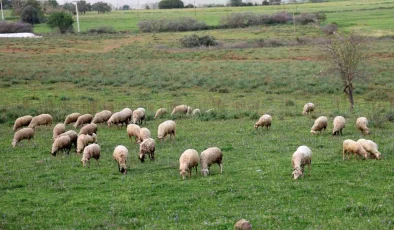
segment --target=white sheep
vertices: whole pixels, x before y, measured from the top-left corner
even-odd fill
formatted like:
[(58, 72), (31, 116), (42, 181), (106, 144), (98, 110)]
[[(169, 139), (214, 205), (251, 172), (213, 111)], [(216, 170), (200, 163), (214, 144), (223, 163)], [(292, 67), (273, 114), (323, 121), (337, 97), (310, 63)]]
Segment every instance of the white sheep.
[(234, 229), (237, 230), (251, 230), (252, 228), (252, 226), (249, 221), (245, 220), (246, 219), (242, 219), (238, 221), (237, 221), (234, 226)]
[(314, 111), (315, 109), (315, 105), (313, 103), (309, 102), (310, 103), (307, 103), (304, 105), (302, 114), (305, 115), (310, 113)]
[(196, 150), (192, 149), (186, 149), (181, 155), (179, 159), (180, 167), (179, 172), (180, 170), (180, 177), (181, 175), (184, 180), (187, 174), (190, 179), (192, 168), (195, 167), (196, 169), (196, 173), (197, 175), (197, 170), (198, 164), (200, 160), (199, 159), (198, 153)]
[(25, 139), (31, 140), (29, 139), (34, 138), (34, 132), (35, 132), (33, 128), (23, 128), (14, 133), (14, 137), (12, 142), (12, 146), (15, 147), (16, 147), (16, 144)]
[(57, 136), (58, 138), (58, 136), (66, 131), (66, 128), (64, 124), (62, 123), (58, 123), (53, 129), (53, 139), (54, 141)]
[(368, 125), (368, 121), (366, 117), (359, 117), (356, 121), (356, 128), (361, 131), (363, 135), (365, 135), (369, 134), (369, 128), (366, 126)]
[(161, 108), (157, 110), (155, 115), (154, 118), (156, 119), (161, 117), (168, 112), (167, 111), (165, 108)]
[(140, 132), (139, 134), (137, 143), (140, 143), (144, 141), (145, 139), (150, 138), (151, 138), (151, 134), (150, 130), (144, 127), (142, 128), (140, 128)]
[(90, 158), (93, 158), (97, 160), (97, 164), (100, 157), (101, 148), (100, 147), (98, 144), (93, 144), (86, 146), (84, 149), (81, 161), (84, 167), (86, 166), (86, 162), (88, 162), (88, 167), (90, 167)]
[[(351, 153), (362, 156), (366, 159), (368, 158), (368, 154), (364, 148), (363, 147), (361, 143), (348, 139), (347, 139), (343, 141), (343, 160), (345, 160), (345, 154), (351, 154)], [(349, 160), (349, 157), (348, 158)]]
[(129, 124), (127, 127), (127, 133), (130, 139), (133, 137), (135, 137), (135, 141), (138, 142), (139, 140), (140, 131), (140, 127), (138, 125), (134, 124)]
[(171, 139), (171, 136), (172, 134), (175, 139), (176, 133), (176, 124), (175, 122), (171, 120), (166, 120), (168, 121), (165, 121), (158, 126), (158, 139), (163, 140), (164, 140), (167, 134), (169, 134)]
[(374, 142), (370, 140), (362, 139), (357, 140), (357, 142), (361, 144), (365, 151), (366, 150), (370, 155), (371, 153), (372, 158), (379, 159), (380, 159), (381, 155), (381, 154), (378, 150), (378, 145)]
[(76, 128), (80, 126), (83, 126), (85, 124), (91, 123), (91, 122), (93, 118), (94, 117), (90, 114), (86, 114), (79, 116), (77, 120), (74, 125), (75, 129)]
[(209, 173), (210, 166), (215, 163), (216, 163), (219, 165), (220, 169), (220, 173), (222, 174), (222, 162), (223, 156), (222, 152), (219, 148), (215, 147), (211, 147), (201, 152), (200, 157), (201, 168), (201, 172), (203, 176), (207, 176)]
[(33, 117), (29, 115), (25, 115), (27, 116), (20, 117), (15, 120), (13, 128), (13, 131), (15, 131), (22, 127), (27, 126), (28, 126), (33, 118)]
[(66, 117), (64, 123), (66, 125), (70, 124), (77, 121), (78, 117), (82, 115), (79, 113), (72, 113), (67, 116)]
[(96, 124), (92, 123), (88, 124), (84, 126), (80, 129), (79, 135), (82, 134), (87, 134), (92, 135), (94, 133), (98, 134), (97, 133), (98, 128)]
[(109, 128), (110, 127), (112, 123), (113, 124), (117, 125), (119, 127), (123, 125), (123, 124), (127, 125), (128, 124), (130, 120), (132, 115), (132, 111), (130, 109), (126, 108), (122, 110), (123, 111), (113, 113), (112, 115), (107, 122)]
[(189, 106), (188, 105), (186, 114), (188, 115), (192, 115), (193, 108)]
[(142, 163), (144, 162), (145, 156), (147, 153), (149, 156), (150, 160), (154, 160), (155, 158), (155, 140), (151, 138), (148, 138), (144, 140), (140, 145), (139, 158)]
[(71, 149), (72, 143), (70, 137), (66, 135), (62, 136), (60, 136), (55, 139), (52, 145), (51, 155), (56, 156), (57, 152), (60, 150), (66, 150), (66, 151), (68, 155)]
[(192, 113), (193, 116), (200, 116), (201, 114), (201, 113), (200, 109), (196, 108), (198, 109), (194, 109)]
[(98, 124), (100, 123), (104, 123), (108, 121), (112, 114), (112, 112), (108, 110), (103, 110), (103, 111), (96, 113), (92, 121), (92, 123)]
[(114, 160), (117, 162), (119, 171), (120, 172), (124, 174), (128, 173), (127, 172), (127, 166), (128, 150), (125, 146), (121, 145), (119, 145), (114, 149), (113, 156)]
[(121, 121), (122, 119), (124, 123), (125, 122), (126, 125), (129, 124), (132, 119), (133, 111), (129, 108), (125, 108), (119, 112), (121, 117)]
[(36, 126), (45, 125), (52, 125), (53, 118), (52, 117), (50, 114), (40, 114), (42, 115), (35, 116), (31, 121), (28, 127), (31, 128), (35, 128)]
[(345, 118), (342, 116), (336, 116), (333, 121), (333, 128), (332, 135), (338, 135), (338, 134), (342, 135), (342, 131), (344, 127), (345, 129)]
[(188, 110), (188, 106), (186, 105), (179, 105), (175, 107), (172, 112), (171, 115), (172, 116), (176, 114), (187, 114)]
[(259, 126), (263, 127), (266, 127), (268, 129), (270, 128), (272, 121), (272, 117), (268, 114), (264, 114), (264, 115), (260, 117), (258, 121), (255, 123), (254, 127), (256, 130)]
[(134, 124), (140, 124), (140, 126), (145, 119), (145, 109), (143, 108), (137, 108), (137, 109), (133, 111), (132, 116), (132, 120)]
[(76, 148), (77, 153), (81, 153), (88, 144), (92, 143), (96, 143), (97, 141), (97, 136), (96, 134), (90, 135), (82, 134), (78, 136), (77, 143), (77, 150)]
[(318, 117), (315, 121), (314, 124), (311, 129), (310, 133), (315, 134), (317, 134), (318, 130), (321, 134), (322, 130), (323, 132), (327, 127), (328, 120), (327, 117), (323, 116)]
[(59, 135), (58, 137), (63, 136), (69, 136), (72, 144), (76, 147), (77, 145), (78, 134), (73, 130), (68, 130), (70, 131), (67, 131)]
[(312, 155), (312, 151), (306, 146), (299, 146), (292, 156), (292, 162), (293, 170), (294, 170), (292, 174), (294, 179), (298, 179), (299, 177), (304, 175), (304, 169), (305, 165), (308, 165), (308, 175), (310, 175), (311, 165)]

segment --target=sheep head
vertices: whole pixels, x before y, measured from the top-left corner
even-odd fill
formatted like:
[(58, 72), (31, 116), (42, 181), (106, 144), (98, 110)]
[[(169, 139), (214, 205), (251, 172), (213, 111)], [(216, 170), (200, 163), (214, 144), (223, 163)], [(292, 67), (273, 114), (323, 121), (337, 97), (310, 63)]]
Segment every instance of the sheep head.
[(184, 180), (189, 173), (189, 169), (180, 169), (180, 177), (181, 175)]
[(201, 172), (203, 176), (207, 176), (209, 174), (209, 170), (207, 169), (202, 169)]
[(301, 175), (302, 177), (303, 173), (301, 169), (302, 168), (297, 168), (299, 167), (295, 168), (292, 174), (294, 179), (295, 180), (297, 180)]

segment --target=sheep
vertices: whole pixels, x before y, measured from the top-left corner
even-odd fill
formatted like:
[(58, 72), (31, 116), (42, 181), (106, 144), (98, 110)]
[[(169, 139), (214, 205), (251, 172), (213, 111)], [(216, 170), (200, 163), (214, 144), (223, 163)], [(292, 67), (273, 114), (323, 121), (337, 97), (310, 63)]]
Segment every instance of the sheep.
[(119, 127), (119, 123), (121, 125), (126, 124), (126, 125), (128, 124), (130, 120), (132, 115), (132, 111), (130, 109), (126, 108), (119, 112), (116, 112), (113, 114), (112, 115), (107, 122), (108, 127), (110, 127), (112, 123), (113, 124), (118, 125)]
[(306, 115), (314, 111), (315, 107), (316, 106), (312, 103), (311, 102), (307, 103), (304, 105), (302, 114), (305, 115)]
[(252, 226), (249, 221), (245, 220), (246, 219), (242, 219), (238, 221), (237, 221), (234, 226), (234, 229), (239, 230), (251, 230), (252, 228)]
[(155, 115), (154, 118), (156, 119), (161, 117), (168, 112), (167, 111), (165, 108), (161, 108), (157, 110)]
[(264, 115), (260, 117), (258, 121), (255, 123), (254, 127), (256, 130), (259, 126), (263, 127), (266, 127), (268, 129), (270, 128), (272, 121), (272, 117), (268, 114), (264, 114)]
[(377, 144), (370, 140), (362, 139), (357, 140), (357, 142), (361, 144), (365, 151), (372, 155), (371, 156), (376, 159), (380, 159), (381, 155), (382, 154), (378, 151), (378, 147)]
[(98, 124), (99, 123), (104, 123), (108, 121), (112, 114), (112, 112), (108, 110), (103, 110), (103, 111), (96, 113), (92, 121), (92, 123)]
[(194, 109), (192, 113), (192, 116), (200, 116), (201, 114), (201, 113), (200, 109)]
[(188, 106), (186, 105), (179, 105), (175, 107), (172, 112), (171, 115), (172, 116), (179, 113), (180, 114), (187, 114), (188, 110)]
[(68, 130), (70, 131), (67, 131), (59, 135), (58, 137), (63, 136), (69, 136), (72, 144), (76, 147), (77, 145), (78, 134), (73, 130)]
[(72, 113), (67, 116), (66, 117), (64, 123), (66, 125), (70, 124), (77, 121), (78, 117), (82, 115), (79, 113)]
[(28, 127), (31, 128), (35, 128), (36, 126), (45, 125), (51, 125), (53, 120), (52, 116), (49, 114), (40, 114), (42, 115), (35, 116), (31, 121)]
[(318, 117), (315, 121), (314, 124), (311, 129), (310, 133), (314, 134), (318, 134), (317, 133), (318, 130), (320, 133), (326, 129), (327, 128), (327, 124), (328, 122), (327, 117), (323, 116)]
[(35, 132), (33, 128), (23, 128), (14, 133), (14, 137), (12, 142), (12, 146), (15, 147), (17, 143), (24, 139), (26, 139), (31, 140), (29, 139), (34, 138), (34, 134)]
[(222, 161), (223, 155), (220, 149), (216, 147), (211, 147), (201, 152), (200, 157), (201, 168), (201, 172), (203, 176), (207, 176), (209, 173), (209, 169), (212, 164), (216, 163), (219, 165), (220, 169), (220, 173), (222, 174)]
[(56, 156), (57, 152), (60, 150), (66, 150), (67, 154), (70, 152), (72, 143), (70, 137), (66, 135), (58, 137), (54, 140), (54, 141), (52, 145), (51, 155)]
[(20, 117), (15, 120), (13, 128), (13, 131), (15, 131), (22, 127), (27, 126), (28, 126), (33, 118), (33, 117), (29, 115), (25, 115), (27, 116)]
[(139, 134), (137, 143), (141, 143), (142, 142), (146, 139), (151, 137), (151, 133), (150, 130), (144, 127), (145, 128), (140, 128), (140, 132)]
[(126, 126), (129, 123), (132, 118), (133, 112), (130, 108), (125, 108), (119, 112), (121, 117), (121, 120), (125, 122)]
[(310, 175), (311, 166), (312, 152), (308, 147), (303, 145), (304, 146), (299, 146), (292, 156), (292, 165), (294, 170), (292, 174), (294, 179), (295, 180), (304, 175), (304, 169), (305, 165), (308, 165), (308, 175)]
[(167, 134), (170, 134), (170, 139), (172, 134), (173, 135), (175, 139), (176, 133), (176, 124), (175, 122), (171, 120), (166, 120), (168, 121), (165, 121), (158, 126), (158, 139), (163, 140), (164, 140)]
[(134, 124), (129, 124), (127, 127), (127, 133), (130, 139), (133, 137), (135, 137), (135, 141), (138, 142), (140, 133), (140, 127), (138, 125)]
[(88, 167), (90, 167), (90, 158), (93, 158), (97, 160), (97, 163), (100, 157), (101, 148), (100, 147), (98, 144), (92, 144), (90, 145), (85, 147), (81, 161), (84, 167), (86, 166), (86, 162), (88, 162)]
[(342, 129), (345, 128), (345, 118), (342, 116), (337, 116), (334, 118), (333, 125), (333, 130), (332, 135), (338, 135), (338, 134), (342, 135)]
[(93, 135), (91, 134), (95, 133), (97, 134), (97, 130), (98, 128), (96, 124), (92, 123), (91, 123), (89, 124), (88, 124), (84, 126), (80, 129), (79, 136), (80, 134), (84, 134)]
[(200, 160), (199, 159), (198, 153), (196, 150), (192, 149), (186, 149), (181, 155), (179, 159), (180, 167), (179, 172), (180, 170), (180, 177), (181, 175), (184, 180), (187, 174), (188, 175), (190, 179), (192, 168), (195, 167), (196, 169), (196, 173), (197, 175), (197, 170), (198, 164)]
[(151, 138), (148, 138), (144, 140), (140, 145), (139, 158), (142, 163), (144, 162), (145, 156), (146, 154), (150, 154), (149, 155), (150, 160), (154, 160), (155, 146), (155, 140)]
[(367, 127), (368, 123), (368, 121), (366, 117), (359, 117), (358, 119), (357, 117), (356, 124), (356, 128), (361, 131), (363, 135), (367, 135), (371, 132), (369, 132), (369, 128)]
[(134, 110), (132, 114), (132, 119), (134, 124), (140, 124), (140, 125), (143, 123), (141, 122), (145, 120), (145, 109), (143, 108), (139, 108), (135, 110)]
[(96, 143), (97, 141), (97, 136), (96, 134), (90, 135), (82, 134), (78, 136), (77, 143), (77, 148), (76, 150), (78, 154), (81, 153), (86, 146), (91, 143)]
[(82, 125), (87, 124), (91, 122), (93, 118), (94, 117), (90, 114), (86, 114), (79, 116), (77, 120), (74, 125), (74, 128), (76, 128), (80, 126), (84, 126)]
[(187, 113), (187, 115), (191, 115), (193, 110), (192, 107), (188, 106), (187, 109), (186, 115)]
[(55, 140), (58, 136), (66, 131), (65, 125), (62, 123), (58, 123), (53, 129), (53, 140)]
[(119, 171), (120, 172), (124, 174), (128, 173), (127, 172), (127, 164), (126, 166), (128, 155), (128, 150), (125, 146), (121, 145), (119, 145), (114, 149), (113, 156), (114, 160), (117, 162)]
[(363, 147), (361, 143), (348, 139), (347, 139), (343, 141), (343, 160), (345, 160), (345, 154), (353, 153), (364, 157), (364, 159), (366, 159), (368, 158), (368, 154), (366, 150)]

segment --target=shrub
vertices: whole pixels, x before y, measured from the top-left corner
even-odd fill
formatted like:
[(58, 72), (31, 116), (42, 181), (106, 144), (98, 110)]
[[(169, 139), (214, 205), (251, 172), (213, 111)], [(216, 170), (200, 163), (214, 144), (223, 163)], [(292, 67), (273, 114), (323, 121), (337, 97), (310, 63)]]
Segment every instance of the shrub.
[(198, 35), (194, 34), (190, 35), (187, 35), (180, 39), (180, 42), (183, 47), (192, 48), (192, 47), (207, 46), (213, 46), (217, 45), (216, 39), (213, 36), (207, 35), (200, 37)]
[(32, 6), (28, 5), (22, 10), (21, 17), (21, 21), (26, 23), (35, 24), (39, 24), (41, 21), (40, 17), (40, 13), (37, 9)]
[(337, 31), (338, 30), (338, 26), (337, 25), (332, 23), (333, 24), (328, 24), (324, 26), (321, 27), (321, 29), (325, 34), (330, 35)]
[(318, 21), (316, 14), (310, 13), (302, 13), (299, 15), (294, 17), (295, 22), (298, 24), (305, 25), (311, 23), (317, 23)]
[(181, 17), (183, 18), (173, 19), (157, 19), (141, 21), (137, 24), (141, 32), (166, 32), (187, 31), (193, 31), (209, 29), (205, 22), (201, 21), (197, 21), (195, 18)]
[(71, 14), (63, 12), (57, 12), (50, 15), (47, 23), (50, 28), (57, 28), (59, 29), (61, 34), (68, 32), (70, 32), (73, 30), (73, 26), (71, 25), (75, 22), (74, 21), (72, 17)]
[(158, 5), (159, 9), (165, 9), (180, 8), (184, 8), (184, 3), (180, 0), (163, 0), (161, 1), (160, 1)]
[(225, 16), (224, 16), (220, 19), (219, 26), (223, 28), (241, 28), (251, 26), (263, 25), (276, 24), (283, 24), (292, 21), (292, 16), (289, 14), (285, 12), (280, 12), (272, 15), (268, 15), (262, 14), (261, 15), (249, 12), (244, 12), (246, 13), (235, 13)]
[(29, 32), (33, 32), (33, 27), (32, 25), (28, 23), (18, 22), (13, 22), (1, 21), (0, 24), (0, 33), (14, 33)]
[(93, 28), (88, 30), (88, 33), (103, 34), (112, 34), (116, 33), (115, 29), (113, 27), (109, 26), (101, 26), (103, 27)]

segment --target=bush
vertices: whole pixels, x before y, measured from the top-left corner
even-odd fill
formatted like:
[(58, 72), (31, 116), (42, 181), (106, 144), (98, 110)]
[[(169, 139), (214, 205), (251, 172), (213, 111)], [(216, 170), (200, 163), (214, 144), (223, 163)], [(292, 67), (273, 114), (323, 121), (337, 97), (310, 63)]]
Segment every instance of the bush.
[(328, 24), (326, 25), (321, 27), (321, 29), (325, 34), (330, 35), (337, 31), (338, 30), (338, 26), (335, 24)]
[(115, 29), (113, 27), (109, 26), (101, 26), (103, 27), (93, 28), (89, 30), (88, 29), (88, 33), (103, 34), (112, 34), (116, 33)]
[(32, 25), (28, 23), (18, 22), (11, 22), (1, 21), (0, 24), (0, 33), (16, 33), (29, 32), (33, 32), (33, 27)]
[(21, 21), (26, 23), (35, 24), (39, 24), (41, 21), (40, 16), (40, 12), (35, 8), (29, 5), (22, 10), (21, 17)]
[(184, 8), (184, 3), (180, 0), (163, 0), (161, 1), (160, 1), (158, 5), (159, 9), (165, 9), (180, 8)]
[(305, 25), (311, 23), (318, 23), (318, 18), (317, 20), (316, 14), (310, 13), (303, 13), (299, 15), (294, 17), (295, 22), (298, 24)]
[(241, 28), (251, 26), (263, 25), (276, 24), (283, 24), (292, 21), (292, 16), (289, 14), (285, 12), (280, 12), (272, 15), (268, 15), (262, 14), (261, 15), (249, 12), (244, 12), (246, 13), (235, 13), (225, 16), (220, 19), (219, 26), (223, 28)]
[(71, 14), (63, 12), (57, 12), (52, 14), (51, 14), (48, 19), (47, 25), (51, 28), (57, 28), (59, 29), (61, 34), (68, 32), (70, 32), (73, 30), (73, 26), (71, 25), (75, 22), (74, 21)]
[(208, 29), (208, 26), (202, 21), (200, 22), (193, 18), (183, 17), (182, 18), (174, 19), (164, 19), (139, 21), (138, 26), (141, 32), (166, 32), (187, 31), (192, 31), (203, 30)]
[(192, 48), (192, 47), (207, 46), (213, 46), (217, 45), (216, 39), (212, 36), (207, 35), (200, 37), (198, 35), (194, 34), (190, 35), (187, 35), (180, 39), (180, 42), (183, 47)]

